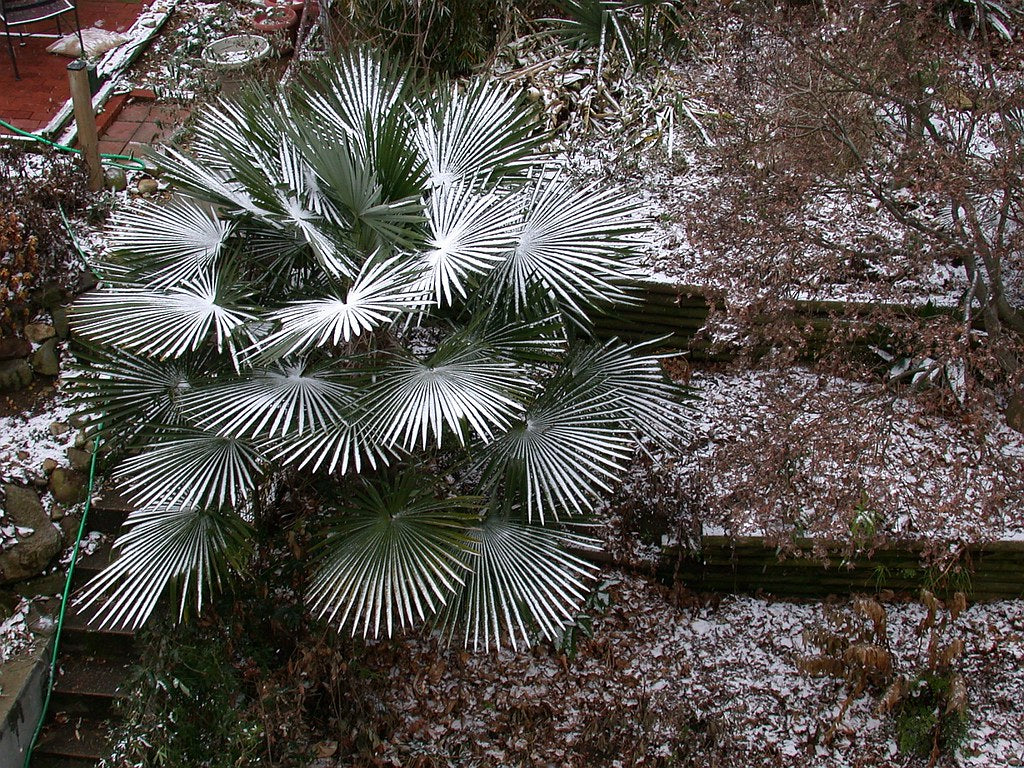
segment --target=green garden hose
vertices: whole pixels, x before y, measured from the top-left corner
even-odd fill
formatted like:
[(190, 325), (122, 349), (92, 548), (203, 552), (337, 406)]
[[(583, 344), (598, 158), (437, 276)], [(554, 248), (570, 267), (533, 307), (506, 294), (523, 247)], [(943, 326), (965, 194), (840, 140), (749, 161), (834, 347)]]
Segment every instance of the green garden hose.
[[(101, 153), (100, 157), (102, 161), (109, 165), (125, 170), (146, 170), (145, 163), (129, 155)], [(0, 126), (17, 134), (34, 140), (59, 150), (77, 154), (81, 154), (82, 150), (55, 142), (31, 132), (20, 129), (1, 119)], [(120, 163), (121, 159), (131, 164)]]
[[(96, 465), (99, 448), (99, 436), (93, 438), (89, 469), (86, 499), (77, 533), (61, 601), (60, 609), (54, 633), (48, 683), (45, 696), (38, 721), (26, 751), (23, 768), (30, 768), (31, 757), (40, 733), (45, 722), (56, 676), (60, 640), (70, 595), (72, 582), (82, 538), (84, 534), (94, 491)], [(84, 260), (85, 256), (75, 237), (62, 206), (59, 211), (73, 245)]]

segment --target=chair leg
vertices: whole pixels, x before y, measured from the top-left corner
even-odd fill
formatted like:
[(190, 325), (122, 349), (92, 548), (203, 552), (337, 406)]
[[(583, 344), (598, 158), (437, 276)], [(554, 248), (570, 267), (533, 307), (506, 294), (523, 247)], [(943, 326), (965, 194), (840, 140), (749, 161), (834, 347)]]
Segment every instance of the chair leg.
[(18, 68), (17, 61), (13, 45), (11, 39), (11, 34), (5, 22), (5, 29), (4, 30), (7, 44), (16, 80), (21, 80)]
[(86, 53), (82, 36), (80, 21), (76, 3), (73, 7), (73, 11), (74, 17), (76, 34), (80, 45), (81, 58), (86, 61)]

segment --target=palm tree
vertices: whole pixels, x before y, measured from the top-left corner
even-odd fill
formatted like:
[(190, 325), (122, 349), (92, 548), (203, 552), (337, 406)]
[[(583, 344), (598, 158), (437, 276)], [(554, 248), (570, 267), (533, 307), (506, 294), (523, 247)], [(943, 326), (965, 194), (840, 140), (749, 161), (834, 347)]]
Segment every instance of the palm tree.
[(117, 543), (118, 558), (85, 589), (83, 601), (102, 604), (102, 621), (138, 626), (169, 587), (176, 589), (181, 613), (243, 567), (260, 496), (287, 472), (327, 477), (323, 501), (333, 517), (323, 530), (308, 600), (318, 615), (373, 636), (431, 619), (462, 629), (467, 645), (484, 646), (558, 634), (577, 614), (595, 569), (572, 551), (593, 543), (572, 530), (623, 472), (637, 439), (670, 440), (681, 429), (680, 392), (662, 375), (658, 355), (615, 341), (600, 344), (590, 338), (591, 315), (628, 300), (645, 221), (636, 203), (614, 191), (580, 187), (539, 154), (536, 122), (509, 89), (486, 81), (431, 92), (392, 62), (358, 51), (335, 63), (317, 65), (302, 84), (274, 94), (252, 92), (208, 111), (198, 124), (190, 153), (168, 148), (159, 160), (175, 191), (167, 203), (142, 202), (118, 216), (109, 235), (109, 258), (97, 267), (106, 284), (73, 306), (74, 331), (90, 350), (75, 387), (119, 460), (113, 476), (137, 505)]

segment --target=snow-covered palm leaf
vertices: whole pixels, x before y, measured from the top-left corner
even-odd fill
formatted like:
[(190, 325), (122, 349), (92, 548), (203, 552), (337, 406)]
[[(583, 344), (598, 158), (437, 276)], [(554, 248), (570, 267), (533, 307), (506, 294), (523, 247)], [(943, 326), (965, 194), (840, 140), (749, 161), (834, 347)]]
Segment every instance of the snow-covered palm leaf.
[(383, 631), (390, 637), (396, 627), (404, 628), (437, 612), (451, 599), (462, 583), (466, 547), (470, 544), (469, 531), (477, 524), (478, 516), (465, 511), (479, 504), (476, 498), (437, 499), (421, 489), (426, 479), (407, 474), (392, 487), (380, 489), (367, 483), (340, 512), (340, 519), (326, 543), (322, 561), (311, 588), (311, 603), (319, 615), (342, 626), (351, 621), (353, 633), (376, 637)]
[(350, 468), (357, 474), (363, 472), (365, 468), (374, 469), (389, 465), (396, 455), (392, 449), (382, 444), (376, 433), (369, 429), (362, 418), (355, 411), (350, 411), (332, 425), (271, 440), (263, 445), (268, 460), (276, 464), (290, 465), (296, 470), (314, 473), (322, 470), (329, 474), (346, 474)]
[(330, 296), (325, 298), (292, 302), (268, 315), (267, 319), (279, 325), (275, 331), (254, 345), (253, 352), (262, 359), (277, 359), (347, 342), (383, 324), (393, 322), (399, 315), (421, 309), (427, 302), (419, 282), (419, 267), (404, 257), (370, 259), (344, 296)]
[(453, 631), (456, 618), (465, 625), (464, 643), (476, 649), (500, 646), (503, 637), (507, 637), (513, 648), (531, 643), (531, 630), (535, 627), (547, 638), (554, 638), (578, 615), (588, 592), (587, 584), (597, 573), (595, 566), (565, 551), (565, 547), (593, 548), (593, 541), (561, 531), (511, 520), (492, 514), (477, 531), (472, 548), (473, 556), (467, 561), (470, 568), (459, 601), (447, 615), (447, 621)]
[(234, 180), (228, 170), (214, 167), (191, 158), (172, 148), (165, 148), (157, 157), (157, 162), (161, 169), (163, 177), (173, 183), (179, 193), (198, 200), (210, 202), (222, 207), (227, 215), (246, 214), (263, 216), (268, 212), (256, 204), (241, 184)]
[(646, 229), (638, 202), (624, 198), (614, 192), (595, 188), (579, 189), (561, 172), (541, 174), (536, 180), (519, 240), (510, 258), (495, 271), (492, 291), (519, 306), (525, 305), (532, 284), (539, 284), (554, 297), (563, 312), (578, 322), (586, 322), (587, 311), (602, 301), (630, 301), (625, 286), (638, 275), (635, 264), (638, 235)]
[(234, 507), (249, 498), (265, 468), (264, 460), (250, 444), (242, 440), (191, 429), (169, 429), (162, 432), (140, 453), (122, 462), (115, 472), (115, 479), (129, 497), (139, 506)]
[(668, 380), (661, 367), (660, 361), (671, 355), (650, 354), (650, 349), (662, 339), (630, 346), (615, 339), (603, 345), (581, 349), (566, 365), (573, 380), (588, 385), (614, 399), (625, 420), (636, 433), (666, 444), (673, 442), (689, 431), (683, 402), (690, 397), (681, 387)]
[(147, 281), (154, 286), (164, 286), (191, 279), (214, 266), (232, 228), (230, 223), (219, 218), (215, 210), (205, 204), (179, 197), (169, 204), (161, 206), (145, 201), (117, 216), (109, 233), (108, 246), (125, 260), (129, 266), (145, 268)]
[(157, 361), (125, 353), (114, 356), (79, 353), (80, 364), (70, 379), (71, 389), (76, 402), (81, 404), (83, 413), (95, 415), (106, 424), (108, 435), (115, 431), (110, 428), (116, 425), (116, 434), (125, 439), (130, 439), (141, 429), (153, 424), (176, 425), (182, 422), (181, 397), (202, 379), (202, 370), (209, 360), (186, 357), (168, 361)]
[(346, 135), (361, 145), (363, 150), (370, 149), (365, 143), (367, 125), (379, 125), (387, 115), (400, 108), (406, 97), (408, 76), (396, 63), (376, 55), (365, 49), (357, 49), (343, 55), (340, 60), (312, 65), (302, 79), (302, 87), (296, 89), (299, 103), (314, 116), (315, 121), (328, 129), (340, 129)]
[(536, 119), (512, 88), (489, 81), (479, 80), (467, 88), (452, 85), (448, 93), (433, 101), (416, 131), (416, 142), (426, 163), (429, 186), (438, 187), (461, 181), (486, 180), (524, 164), (539, 142), (535, 133)]
[(531, 520), (536, 513), (542, 522), (549, 516), (558, 519), (560, 513), (585, 513), (591, 511), (603, 492), (611, 491), (611, 484), (624, 470), (632, 454), (632, 443), (629, 432), (618, 423), (616, 417), (620, 414), (614, 395), (588, 388), (585, 383), (574, 391), (562, 391), (563, 381), (557, 379), (552, 383), (557, 392), (548, 391), (527, 412), (523, 421), (484, 447), (479, 461), (486, 486), (504, 489), (505, 497), (525, 499), (527, 515)]
[(457, 182), (434, 190), (428, 203), (429, 236), (423, 258), (429, 270), (428, 280), (436, 301), (441, 305), (451, 305), (455, 295), (466, 297), (467, 278), (472, 275), (485, 273), (510, 255), (517, 244), (522, 223), (521, 202), (517, 194), (486, 190), (469, 182)]
[(274, 369), (253, 371), (238, 378), (232, 377), (208, 387), (192, 390), (181, 397), (181, 408), (201, 429), (224, 436), (236, 438), (267, 436), (271, 437), (322, 429), (343, 420), (342, 411), (354, 388), (352, 384), (326, 366), (310, 366), (301, 362)]
[(378, 370), (374, 384), (369, 387), (362, 402), (374, 427), (386, 445), (398, 444), (408, 450), (418, 446), (425, 449), (430, 437), (438, 447), (446, 428), (456, 435), (461, 444), (465, 444), (467, 429), (486, 440), (492, 438), (495, 431), (506, 428), (523, 409), (521, 400), (532, 388), (532, 383), (524, 377), (519, 367), (463, 340), (453, 339), (440, 347), (429, 359), (399, 358)]
[(239, 160), (250, 163), (253, 156), (272, 155), (277, 144), (283, 124), (287, 124), (288, 105), (285, 99), (249, 90), (231, 99), (220, 99), (202, 111), (193, 128), (195, 138), (192, 143), (191, 149), (196, 158), (208, 167), (232, 171)]
[(163, 288), (136, 286), (118, 287), (86, 294), (72, 305), (70, 314), (76, 333), (91, 341), (110, 345), (140, 354), (159, 358), (180, 356), (195, 351), (212, 339), (219, 351), (234, 351), (237, 337), (244, 332), (244, 325), (256, 318), (238, 306), (239, 297), (230, 287), (231, 280), (222, 273), (212, 274), (204, 273), (179, 285)]
[(76, 602), (86, 608), (106, 597), (99, 610), (100, 626), (138, 627), (144, 624), (169, 584), (177, 586), (179, 593), (179, 620), (190, 602), (195, 601), (199, 611), (212, 592), (219, 589), (230, 569), (236, 568), (248, 538), (248, 526), (232, 512), (174, 507), (159, 507), (133, 512), (126, 523), (131, 529), (117, 540), (114, 548), (120, 554), (115, 561), (86, 585)]
[(563, 326), (558, 315), (550, 315), (533, 320), (522, 319), (510, 322), (499, 323), (498, 313), (493, 312), (485, 316), (484, 321), (478, 325), (472, 324), (467, 330), (467, 338), (483, 345), (491, 352), (506, 360), (524, 363), (553, 363), (565, 349), (566, 339)]

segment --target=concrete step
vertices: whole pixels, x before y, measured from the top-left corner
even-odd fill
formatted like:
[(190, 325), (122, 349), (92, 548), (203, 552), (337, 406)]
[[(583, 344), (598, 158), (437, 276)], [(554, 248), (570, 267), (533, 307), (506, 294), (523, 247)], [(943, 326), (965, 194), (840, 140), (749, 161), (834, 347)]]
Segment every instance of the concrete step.
[(93, 765), (108, 754), (110, 744), (108, 734), (110, 726), (106, 720), (85, 717), (69, 716), (61, 717), (58, 712), (43, 729), (33, 754), (32, 768), (43, 765), (49, 760), (49, 765), (70, 765), (72, 761), (79, 761), (80, 764)]
[(87, 529), (114, 535), (118, 534), (125, 520), (134, 507), (123, 495), (112, 489), (104, 489), (94, 494), (90, 508)]
[(57, 680), (54, 686), (51, 701), (51, 710), (55, 713), (96, 718), (107, 716), (115, 703), (128, 695), (123, 689), (129, 677), (132, 664), (125, 658), (109, 658), (97, 655), (65, 654)]

